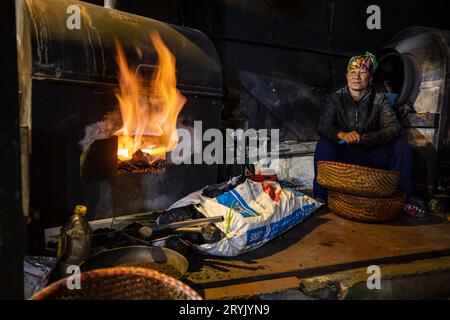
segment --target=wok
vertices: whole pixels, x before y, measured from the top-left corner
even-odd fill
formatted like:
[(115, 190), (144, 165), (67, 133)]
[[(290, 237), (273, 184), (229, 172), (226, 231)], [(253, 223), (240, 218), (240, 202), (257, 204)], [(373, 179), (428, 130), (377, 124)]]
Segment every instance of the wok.
[[(105, 251), (92, 256), (80, 264), (80, 268), (82, 272), (90, 270), (114, 267), (119, 266), (136, 266), (143, 267), (147, 262), (150, 266), (152, 263), (165, 264), (168, 271), (177, 271), (167, 275), (177, 279), (182, 277), (188, 270), (188, 261), (183, 255), (173, 250), (162, 247), (136, 246), (126, 246)], [(146, 267), (152, 269), (154, 268), (148, 267)]]

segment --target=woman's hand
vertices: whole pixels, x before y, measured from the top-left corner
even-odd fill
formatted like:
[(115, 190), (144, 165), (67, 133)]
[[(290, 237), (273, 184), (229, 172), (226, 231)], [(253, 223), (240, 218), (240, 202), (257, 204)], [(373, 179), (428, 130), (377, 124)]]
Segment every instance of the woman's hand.
[(350, 132), (340, 132), (338, 133), (338, 137), (341, 141), (342, 140), (346, 141), (347, 144), (359, 143), (361, 138), (360, 134), (358, 132), (354, 131)]

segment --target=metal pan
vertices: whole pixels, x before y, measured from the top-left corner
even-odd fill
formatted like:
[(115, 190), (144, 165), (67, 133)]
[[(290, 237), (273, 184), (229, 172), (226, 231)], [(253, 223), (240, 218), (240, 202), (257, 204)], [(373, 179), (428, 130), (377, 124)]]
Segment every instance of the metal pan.
[[(165, 265), (167, 272), (163, 270), (158, 270), (178, 279), (182, 277), (188, 270), (188, 262), (186, 258), (176, 251), (167, 248), (159, 247), (137, 246), (127, 246), (104, 251), (89, 258), (80, 264), (81, 271), (85, 271), (120, 266), (128, 266), (145, 267), (146, 263), (153, 266), (152, 263), (155, 263)], [(146, 267), (152, 269), (154, 267)]]

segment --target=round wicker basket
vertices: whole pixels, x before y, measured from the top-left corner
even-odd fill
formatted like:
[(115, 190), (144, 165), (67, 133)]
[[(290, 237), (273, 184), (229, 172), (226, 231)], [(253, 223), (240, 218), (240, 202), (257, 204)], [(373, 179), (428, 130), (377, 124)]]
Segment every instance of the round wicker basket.
[(89, 271), (81, 273), (80, 280), (80, 289), (69, 289), (68, 284), (73, 282), (68, 278), (62, 279), (46, 287), (31, 297), (32, 300), (104, 300), (108, 299), (127, 300), (200, 300), (202, 299), (195, 291), (185, 284), (180, 281), (154, 270), (144, 268), (122, 267), (115, 267)]
[(392, 195), (396, 191), (399, 178), (399, 173), (395, 171), (391, 171), (371, 168), (355, 165), (336, 162), (318, 161), (318, 167), (317, 180), (319, 184), (328, 190), (352, 195), (368, 197), (384, 197)]
[(350, 220), (371, 223), (380, 223), (392, 220), (400, 215), (406, 198), (404, 193), (396, 192), (388, 198), (372, 198), (348, 195), (333, 191), (328, 193), (328, 207), (337, 215)]

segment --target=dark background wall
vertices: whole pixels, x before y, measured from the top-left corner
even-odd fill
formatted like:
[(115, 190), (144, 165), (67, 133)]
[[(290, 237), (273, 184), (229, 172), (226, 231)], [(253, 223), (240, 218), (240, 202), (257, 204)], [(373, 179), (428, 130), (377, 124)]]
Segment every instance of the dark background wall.
[[(300, 1), (282, 0), (266, 1), (210, 0), (208, 1), (184, 1), (182, 22), (187, 26), (196, 28), (208, 34), (215, 44), (223, 63), (224, 83), (228, 86), (238, 86), (241, 100), (240, 104), (245, 118), (251, 127), (271, 127), (281, 129), (281, 139), (313, 140), (317, 138), (315, 128), (318, 117), (318, 101), (320, 97), (343, 86), (345, 82), (344, 72), (349, 56), (368, 50), (378, 54), (384, 43), (394, 34), (408, 26), (421, 25), (445, 29), (450, 29), (450, 21), (447, 17), (448, 5), (445, 1), (360, 1), (308, 0)], [(365, 24), (369, 14), (365, 13), (370, 4), (377, 4), (381, 10), (381, 30), (369, 30)]]
[[(450, 27), (448, 16), (450, 5), (446, 0), (403, 0), (397, 1), (377, 0), (234, 0), (117, 0), (118, 9), (163, 21), (198, 29), (212, 36), (223, 36), (234, 37), (251, 41), (260, 41), (316, 49), (325, 49), (341, 53), (350, 53), (367, 49), (375, 51), (392, 35), (408, 26), (417, 25), (446, 29)], [(373, 3), (381, 8), (382, 18), (381, 30), (367, 30), (366, 25), (366, 8)], [(102, 4), (104, 0), (91, 0), (86, 2)]]
[[(450, 20), (448, 16), (450, 5), (447, 1), (426, 1), (320, 0), (156, 0), (149, 1), (134, 0), (117, 0), (118, 9), (167, 22), (197, 29), (207, 34), (213, 42), (221, 58), (226, 96), (224, 118), (244, 118), (250, 128), (277, 128), (281, 130), (281, 139), (316, 140), (315, 126), (319, 115), (319, 97), (346, 84), (344, 73), (348, 58), (353, 54), (368, 51), (378, 54), (384, 43), (393, 35), (406, 27), (417, 25), (450, 30)], [(370, 30), (366, 27), (367, 7), (374, 4), (381, 8), (381, 30)], [(239, 106), (237, 114), (232, 110)], [(95, 0), (99, 5), (104, 1)]]

